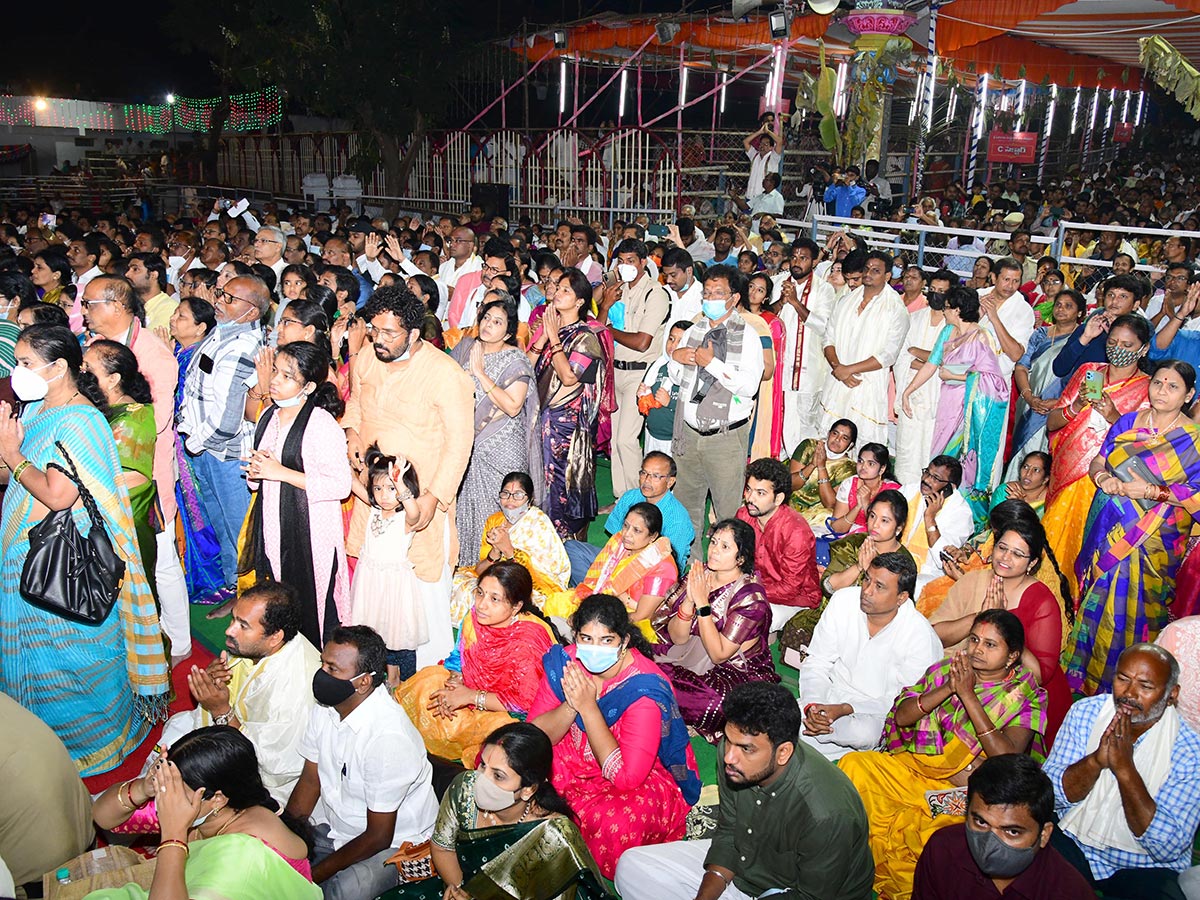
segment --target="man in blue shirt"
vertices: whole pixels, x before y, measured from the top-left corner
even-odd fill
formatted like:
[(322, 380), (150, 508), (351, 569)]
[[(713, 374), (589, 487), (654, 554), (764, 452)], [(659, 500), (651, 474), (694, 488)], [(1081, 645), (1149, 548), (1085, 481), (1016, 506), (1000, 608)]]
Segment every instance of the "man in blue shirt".
[(717, 228), (712, 238), (712, 243), (714, 250), (714, 257), (706, 262), (706, 266), (723, 265), (733, 265), (736, 269), (737, 261), (737, 254), (732, 251), (733, 245), (736, 239), (736, 233), (731, 227), (723, 225)]
[(1182, 898), (1177, 876), (1191, 864), (1193, 838), (1200, 820), (1200, 738), (1177, 713), (1180, 667), (1173, 654), (1156, 644), (1136, 643), (1125, 650), (1118, 659), (1112, 694), (1084, 698), (1072, 705), (1043, 767), (1054, 787), (1058, 823), (1050, 844), (1105, 896)]
[(1115, 320), (1120, 316), (1139, 312), (1140, 301), (1149, 294), (1149, 281), (1131, 274), (1114, 276), (1106, 281), (1103, 309), (1093, 312), (1086, 321), (1075, 329), (1053, 363), (1053, 374), (1060, 378), (1069, 378), (1082, 364), (1090, 362), (1106, 362), (1107, 332)]
[[(675, 460), (665, 452), (653, 451), (645, 456), (638, 474), (639, 487), (625, 492), (616, 502), (605, 523), (605, 531), (611, 536), (623, 527), (625, 517), (630, 507), (639, 502), (649, 502), (658, 506), (663, 518), (662, 534), (669, 539), (681, 572), (685, 567), (695, 532), (686, 508), (672, 493), (676, 480), (677, 470)], [(579, 541), (569, 540), (564, 542), (571, 565), (571, 585), (577, 585), (585, 579), (589, 567), (599, 553), (601, 548)]]
[(861, 205), (867, 195), (866, 188), (859, 184), (860, 171), (857, 166), (849, 166), (842, 175), (835, 174), (833, 183), (826, 189), (824, 200), (826, 204), (832, 204), (832, 214), (839, 217), (849, 218), (854, 207)]
[(1187, 296), (1175, 314), (1169, 315), (1151, 344), (1149, 355), (1150, 360), (1173, 359), (1184, 360), (1200, 371), (1200, 332), (1181, 328), (1195, 312), (1200, 300), (1200, 284), (1189, 287)]

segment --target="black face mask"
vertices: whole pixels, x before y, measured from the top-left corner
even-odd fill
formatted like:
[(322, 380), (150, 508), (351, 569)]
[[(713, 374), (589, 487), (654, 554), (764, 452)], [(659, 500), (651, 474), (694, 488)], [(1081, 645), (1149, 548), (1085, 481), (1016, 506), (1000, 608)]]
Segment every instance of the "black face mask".
[(929, 307), (936, 311), (942, 311), (945, 307), (946, 296), (943, 292), (930, 291), (926, 291), (926, 297)]
[(323, 668), (319, 668), (314, 674), (312, 686), (314, 697), (318, 703), (330, 707), (334, 707), (348, 700), (356, 691), (352, 679), (339, 679), (327, 672)]
[(991, 831), (976, 831), (968, 826), (966, 830), (967, 843), (972, 857), (983, 873), (991, 878), (1014, 878), (1029, 867), (1040, 848), (1036, 842), (1034, 846), (1027, 848), (1014, 848), (1005, 843)]

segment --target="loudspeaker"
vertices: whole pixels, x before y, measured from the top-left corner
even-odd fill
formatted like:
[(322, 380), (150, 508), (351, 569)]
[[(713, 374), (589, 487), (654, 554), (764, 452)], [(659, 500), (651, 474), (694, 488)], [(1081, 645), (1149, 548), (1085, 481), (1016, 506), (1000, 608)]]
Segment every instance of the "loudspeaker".
[(471, 186), (470, 201), (472, 206), (477, 205), (483, 208), (485, 216), (489, 218), (499, 215), (506, 220), (510, 220), (510, 185), (501, 183), (477, 183)]

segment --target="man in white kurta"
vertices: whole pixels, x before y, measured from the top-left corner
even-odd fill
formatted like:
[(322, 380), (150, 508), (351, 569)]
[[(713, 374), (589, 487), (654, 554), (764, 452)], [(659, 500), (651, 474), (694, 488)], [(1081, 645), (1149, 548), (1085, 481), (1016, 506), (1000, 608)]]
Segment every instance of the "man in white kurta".
[(812, 270), (820, 249), (809, 238), (799, 238), (792, 244), (788, 277), (779, 284), (780, 307), (778, 314), (786, 332), (781, 362), (784, 410), (783, 443), (785, 454), (789, 457), (803, 439), (825, 435), (820, 429), (819, 400), (829, 369), (823, 354), (823, 344), (826, 325), (834, 305), (834, 288)]
[[(292, 589), (274, 582), (250, 588), (232, 606), (232, 623), (226, 632), (227, 650), (204, 670), (194, 666), (188, 676), (189, 687), (199, 706), (173, 715), (165, 725), (159, 746), (167, 748), (189, 731), (215, 724), (236, 726), (254, 745), (264, 786), (281, 806), (286, 804), (304, 766), (298, 748), (315, 701), (312, 690), (313, 675), (321, 664), (320, 652), (298, 631), (300, 620), (299, 602)], [(159, 753), (150, 754), (145, 771), (157, 760)]]
[(891, 256), (874, 250), (867, 259), (862, 285), (836, 302), (825, 331), (824, 356), (832, 371), (822, 392), (820, 433), (826, 433), (839, 418), (847, 418), (855, 422), (859, 430), (859, 446), (869, 442), (888, 443), (888, 386), (891, 370), (903, 347), (909, 324), (909, 315), (899, 294), (887, 283), (892, 267)]
[(923, 307), (910, 314), (909, 327), (900, 353), (892, 370), (895, 381), (895, 410), (897, 418), (896, 446), (893, 470), (896, 480), (903, 484), (918, 481), (922, 469), (930, 457), (935, 420), (942, 382), (939, 378), (931, 378), (910, 396), (911, 417), (907, 416), (901, 407), (901, 397), (921, 367), (926, 361), (945, 325), (943, 312), (944, 298), (935, 297), (936, 309), (931, 306)]
[(886, 718), (899, 691), (917, 681), (932, 664), (943, 656), (942, 643), (926, 618), (917, 611), (911, 597), (917, 570), (907, 555), (897, 552), (878, 556), (875, 561), (908, 572), (894, 573), (883, 565), (872, 564), (865, 574), (864, 585), (844, 588), (833, 594), (814, 631), (807, 656), (799, 667), (799, 703), (806, 716), (801, 738), (833, 762), (854, 750), (872, 750), (878, 743)]
[[(1023, 275), (1020, 264), (1009, 257), (998, 261), (994, 287), (980, 292), (981, 328), (991, 334), (999, 348), (998, 359), (1001, 375), (1010, 380), (1016, 365), (1023, 356), (1037, 323), (1036, 314), (1019, 289)], [(999, 484), (1003, 463), (1003, 454), (997, 453), (990, 482), (993, 488)], [(1009, 416), (1005, 415), (1003, 432), (1000, 437), (1000, 447), (1006, 446)]]

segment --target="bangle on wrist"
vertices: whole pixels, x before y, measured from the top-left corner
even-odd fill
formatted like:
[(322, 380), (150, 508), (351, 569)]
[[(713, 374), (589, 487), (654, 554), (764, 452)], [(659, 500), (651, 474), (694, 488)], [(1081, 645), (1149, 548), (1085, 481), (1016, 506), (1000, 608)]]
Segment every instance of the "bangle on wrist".
[(182, 849), (186, 859), (190, 854), (190, 846), (184, 841), (172, 839), (166, 840), (162, 840), (158, 846), (158, 851), (160, 854), (162, 850), (169, 847), (176, 847)]
[(982, 738), (994, 733), (999, 729), (994, 726), (987, 730), (976, 735), (977, 740), (982, 740)]
[(19, 482), (22, 474), (32, 465), (29, 459), (25, 459), (12, 470), (11, 476), (11, 480), (15, 482)]
[(486, 691), (481, 690), (476, 693), (475, 704), (476, 711), (486, 711)]
[(712, 874), (718, 876), (725, 882), (725, 886), (728, 887), (732, 882), (732, 878), (726, 876), (721, 872), (711, 868), (706, 868), (705, 870), (706, 874)]
[(919, 710), (923, 716), (928, 715), (929, 711), (924, 708), (921, 702), (922, 696), (921, 694), (918, 694), (915, 699), (916, 699), (916, 704)]

